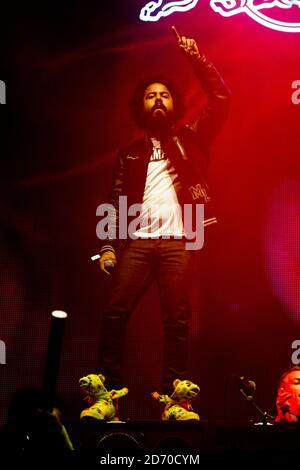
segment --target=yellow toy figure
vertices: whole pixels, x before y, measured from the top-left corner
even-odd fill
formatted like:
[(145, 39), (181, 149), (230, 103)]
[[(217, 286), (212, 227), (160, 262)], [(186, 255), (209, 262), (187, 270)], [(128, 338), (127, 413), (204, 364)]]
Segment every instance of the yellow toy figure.
[[(80, 415), (80, 418), (91, 417), (100, 420), (112, 421), (111, 420), (119, 421), (117, 414), (117, 399), (128, 394), (128, 388), (125, 387), (120, 390), (114, 390), (108, 391), (104, 385), (105, 377), (102, 375), (90, 374), (78, 380), (80, 388), (86, 396), (85, 398), (91, 406), (83, 410)], [(113, 401), (116, 400), (116, 407)]]
[(198, 396), (200, 391), (200, 387), (188, 380), (181, 380), (177, 379), (173, 381), (174, 391), (170, 398), (168, 395), (161, 395), (157, 392), (154, 392), (150, 395), (154, 398), (165, 405), (164, 410), (162, 414), (162, 420), (176, 420), (180, 421), (195, 420), (199, 421), (200, 419), (199, 415), (193, 411), (193, 409), (190, 402)]

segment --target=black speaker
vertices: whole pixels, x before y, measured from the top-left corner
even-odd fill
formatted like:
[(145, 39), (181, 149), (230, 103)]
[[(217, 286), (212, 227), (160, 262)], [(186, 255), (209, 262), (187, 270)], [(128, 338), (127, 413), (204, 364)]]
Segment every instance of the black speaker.
[(76, 435), (81, 449), (123, 449), (166, 450), (179, 449), (186, 450), (196, 448), (207, 448), (207, 435), (204, 422), (180, 422), (176, 421), (172, 422), (152, 421), (142, 422), (99, 422), (91, 418), (84, 418), (72, 428)]
[(273, 452), (291, 450), (297, 450), (300, 442), (300, 424), (288, 426), (278, 425), (254, 425), (250, 423), (214, 423), (202, 421), (198, 422), (163, 421), (131, 422), (98, 422), (90, 417), (70, 426), (72, 439), (77, 443), (77, 448), (84, 450), (89, 449), (97, 449), (102, 451), (113, 450), (119, 450), (130, 451), (139, 450), (155, 452), (162, 451), (187, 451), (212, 452), (241, 452), (268, 451)]

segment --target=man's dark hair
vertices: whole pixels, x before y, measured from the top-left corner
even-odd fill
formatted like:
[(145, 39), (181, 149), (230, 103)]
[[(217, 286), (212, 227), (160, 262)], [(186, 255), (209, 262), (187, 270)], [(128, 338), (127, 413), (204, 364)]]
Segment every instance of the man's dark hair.
[(129, 102), (130, 115), (134, 121), (139, 127), (144, 128), (145, 126), (145, 121), (143, 109), (143, 101), (144, 93), (146, 89), (150, 84), (155, 83), (160, 83), (164, 85), (169, 91), (171, 95), (173, 100), (174, 112), (174, 122), (177, 122), (183, 115), (185, 108), (183, 98), (177, 87), (172, 80), (161, 75), (156, 75), (140, 80), (137, 85)]
[(279, 380), (279, 382), (278, 389), (284, 381), (284, 380), (291, 372), (300, 371), (300, 366), (295, 366), (283, 372)]

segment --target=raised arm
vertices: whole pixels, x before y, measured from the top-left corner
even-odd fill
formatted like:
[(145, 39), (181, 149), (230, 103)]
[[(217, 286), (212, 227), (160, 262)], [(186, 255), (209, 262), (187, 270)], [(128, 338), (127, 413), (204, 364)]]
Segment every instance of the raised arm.
[(230, 97), (230, 92), (219, 73), (211, 62), (207, 59), (203, 53), (200, 53), (198, 46), (195, 40), (178, 34), (175, 27), (172, 27), (174, 33), (179, 47), (192, 65), (196, 75), (200, 82), (201, 86), (207, 97), (206, 105), (202, 109), (197, 119), (190, 127), (193, 131), (199, 135), (204, 146), (209, 146), (212, 141), (222, 126), (228, 114)]

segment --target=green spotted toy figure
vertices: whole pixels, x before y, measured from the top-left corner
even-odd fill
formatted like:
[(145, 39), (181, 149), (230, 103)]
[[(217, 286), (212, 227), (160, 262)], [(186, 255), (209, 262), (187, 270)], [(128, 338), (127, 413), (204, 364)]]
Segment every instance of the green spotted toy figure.
[(82, 411), (79, 418), (86, 418), (84, 417), (94, 418), (98, 420), (115, 421), (119, 421), (118, 414), (118, 398), (125, 396), (128, 392), (128, 388), (125, 387), (119, 390), (114, 390), (108, 391), (104, 385), (105, 377), (100, 374), (90, 374), (79, 379), (79, 387), (86, 396), (85, 398), (90, 406)]
[(198, 396), (200, 391), (200, 387), (188, 380), (181, 380), (177, 379), (173, 381), (174, 391), (170, 397), (167, 395), (161, 395), (157, 392), (154, 392), (151, 394), (153, 398), (157, 400), (161, 403), (165, 405), (164, 410), (162, 414), (162, 420), (175, 420), (180, 421), (195, 420), (199, 421), (200, 419), (199, 415), (195, 413), (190, 402)]

